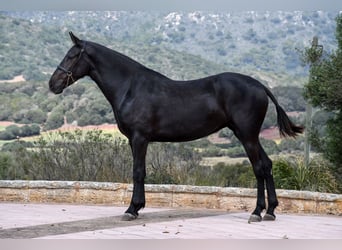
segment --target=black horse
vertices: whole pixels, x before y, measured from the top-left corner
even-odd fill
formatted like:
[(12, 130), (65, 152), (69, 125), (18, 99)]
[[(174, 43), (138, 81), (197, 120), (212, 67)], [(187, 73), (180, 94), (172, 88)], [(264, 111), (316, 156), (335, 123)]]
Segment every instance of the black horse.
[(196, 80), (184, 81), (175, 81), (142, 65), (126, 56), (96, 43), (80, 40), (70, 32), (70, 36), (74, 45), (68, 52), (51, 77), (49, 84), (50, 90), (56, 94), (62, 93), (65, 88), (84, 76), (88, 76), (95, 81), (112, 107), (120, 131), (128, 138), (133, 156), (133, 180), (134, 184), (131, 202), (124, 216), (125, 220), (137, 218), (139, 210), (145, 206), (145, 200), (144, 179), (146, 174), (145, 157), (149, 142), (177, 142), (193, 140), (206, 136), (225, 127), (230, 128), (241, 142), (253, 167), (257, 182), (257, 205), (250, 218), (251, 222), (262, 220), (261, 213), (266, 208), (265, 195), (265, 185), (266, 183), (268, 206), (264, 220), (275, 220), (274, 210), (278, 204), (272, 172), (272, 163), (260, 144), (258, 136), (268, 107), (268, 97), (272, 100), (276, 108), (280, 133), (284, 136), (295, 136), (303, 131), (302, 127), (293, 124), (270, 91), (257, 80), (245, 75), (234, 73), (223, 73)]

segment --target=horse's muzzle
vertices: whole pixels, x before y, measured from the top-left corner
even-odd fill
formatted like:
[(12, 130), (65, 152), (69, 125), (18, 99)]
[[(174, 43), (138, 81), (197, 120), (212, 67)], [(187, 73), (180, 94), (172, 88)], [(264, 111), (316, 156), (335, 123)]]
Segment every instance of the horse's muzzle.
[(55, 94), (59, 94), (63, 92), (64, 88), (63, 80), (59, 80), (55, 81), (52, 79), (50, 79), (49, 83), (49, 87), (50, 91), (54, 93)]

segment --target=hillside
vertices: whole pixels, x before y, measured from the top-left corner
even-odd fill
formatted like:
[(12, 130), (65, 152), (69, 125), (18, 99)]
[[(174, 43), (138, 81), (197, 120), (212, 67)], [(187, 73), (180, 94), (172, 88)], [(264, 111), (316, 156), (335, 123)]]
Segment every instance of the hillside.
[(42, 73), (50, 73), (70, 46), (70, 42), (67, 36), (67, 31), (71, 30), (84, 39), (96, 41), (121, 52), (158, 71), (176, 79), (189, 79), (224, 71), (236, 71), (253, 75), (267, 80), (271, 86), (284, 85), (297, 85), (302, 83), (297, 79), (306, 75), (305, 69), (301, 66), (297, 50), (309, 45), (314, 35), (318, 36), (326, 51), (331, 51), (335, 46), (335, 18), (337, 13), (317, 11), (313, 12), (285, 12), (281, 11), (269, 12), (241, 12), (225, 13), (203, 12), (174, 12), (170, 13), (156, 12), (129, 12), (123, 11), (101, 12), (90, 11), (48, 12), (36, 11), (32, 12), (0, 12), (0, 29), (2, 35), (0, 39), (0, 79), (10, 79), (23, 73), (26, 79), (46, 79)]
[[(233, 71), (250, 74), (272, 88), (279, 101), (287, 111), (303, 111), (305, 106), (300, 89), (308, 74), (300, 63), (298, 50), (309, 45), (313, 35), (318, 35), (325, 51), (330, 51), (335, 48), (334, 34), (336, 13), (319, 11), (313, 12), (243, 12), (225, 13), (203, 12), (127, 12), (123, 11), (103, 12), (86, 11), (68, 12), (44, 12), (40, 11), (22, 12), (12, 12), (0, 11), (0, 121), (12, 121), (20, 123), (39, 123), (46, 129), (57, 128), (63, 124), (65, 118), (68, 123), (76, 122), (80, 125), (87, 125), (114, 122), (113, 114), (110, 106), (95, 85), (87, 78), (69, 88), (60, 97), (50, 93), (47, 85), (48, 79), (71, 45), (68, 33), (71, 30), (82, 39), (95, 41), (129, 56), (145, 65), (174, 79), (193, 79), (225, 71)], [(268, 127), (273, 125), (276, 119), (272, 116), (264, 122)], [(282, 88), (290, 85), (289, 89)]]
[[(63, 57), (66, 52), (71, 46), (71, 42), (67, 33), (68, 30), (79, 30), (76, 28), (59, 28), (54, 25), (42, 24), (35, 24), (27, 20), (14, 18), (6, 16), (0, 14), (0, 32), (5, 35), (0, 37), (0, 80), (11, 79), (19, 75), (23, 75), (26, 80), (41, 81), (47, 81), (51, 74)], [(199, 77), (220, 72), (225, 71), (224, 66), (204, 59), (198, 56), (179, 52), (165, 47), (155, 46), (141, 46), (138, 44), (131, 44), (120, 41), (112, 40), (103, 36), (89, 36), (80, 32), (76, 33), (85, 39), (92, 40), (104, 44), (125, 54), (162, 73), (167, 73), (168, 76), (177, 79), (181, 79), (195, 77)]]

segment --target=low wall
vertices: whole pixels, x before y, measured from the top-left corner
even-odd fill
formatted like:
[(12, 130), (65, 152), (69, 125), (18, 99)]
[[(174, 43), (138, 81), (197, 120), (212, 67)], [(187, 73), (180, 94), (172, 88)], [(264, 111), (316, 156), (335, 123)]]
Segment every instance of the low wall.
[[(0, 181), (0, 202), (19, 202), (42, 203), (62, 203), (85, 204), (104, 204), (122, 206), (126, 206), (129, 204), (133, 188), (132, 184), (88, 182), (60, 181)], [(191, 186), (185, 185), (155, 185), (145, 184), (146, 199), (147, 207), (166, 207), (175, 208), (179, 207), (188, 208), (199, 208), (220, 209), (230, 211), (251, 211), (255, 208), (256, 200), (256, 189), (221, 187)], [(282, 190), (277, 190), (279, 205), (277, 211), (288, 213), (304, 213), (327, 214), (342, 215), (342, 195), (304, 191)]]

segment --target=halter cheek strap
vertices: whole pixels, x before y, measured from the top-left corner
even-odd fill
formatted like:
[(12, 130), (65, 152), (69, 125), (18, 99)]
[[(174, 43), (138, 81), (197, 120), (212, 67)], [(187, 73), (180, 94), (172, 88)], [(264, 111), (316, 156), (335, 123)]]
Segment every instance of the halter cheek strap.
[(68, 75), (72, 75), (72, 72), (69, 70), (68, 70), (65, 68), (59, 65), (58, 64), (57, 68), (62, 71)]

